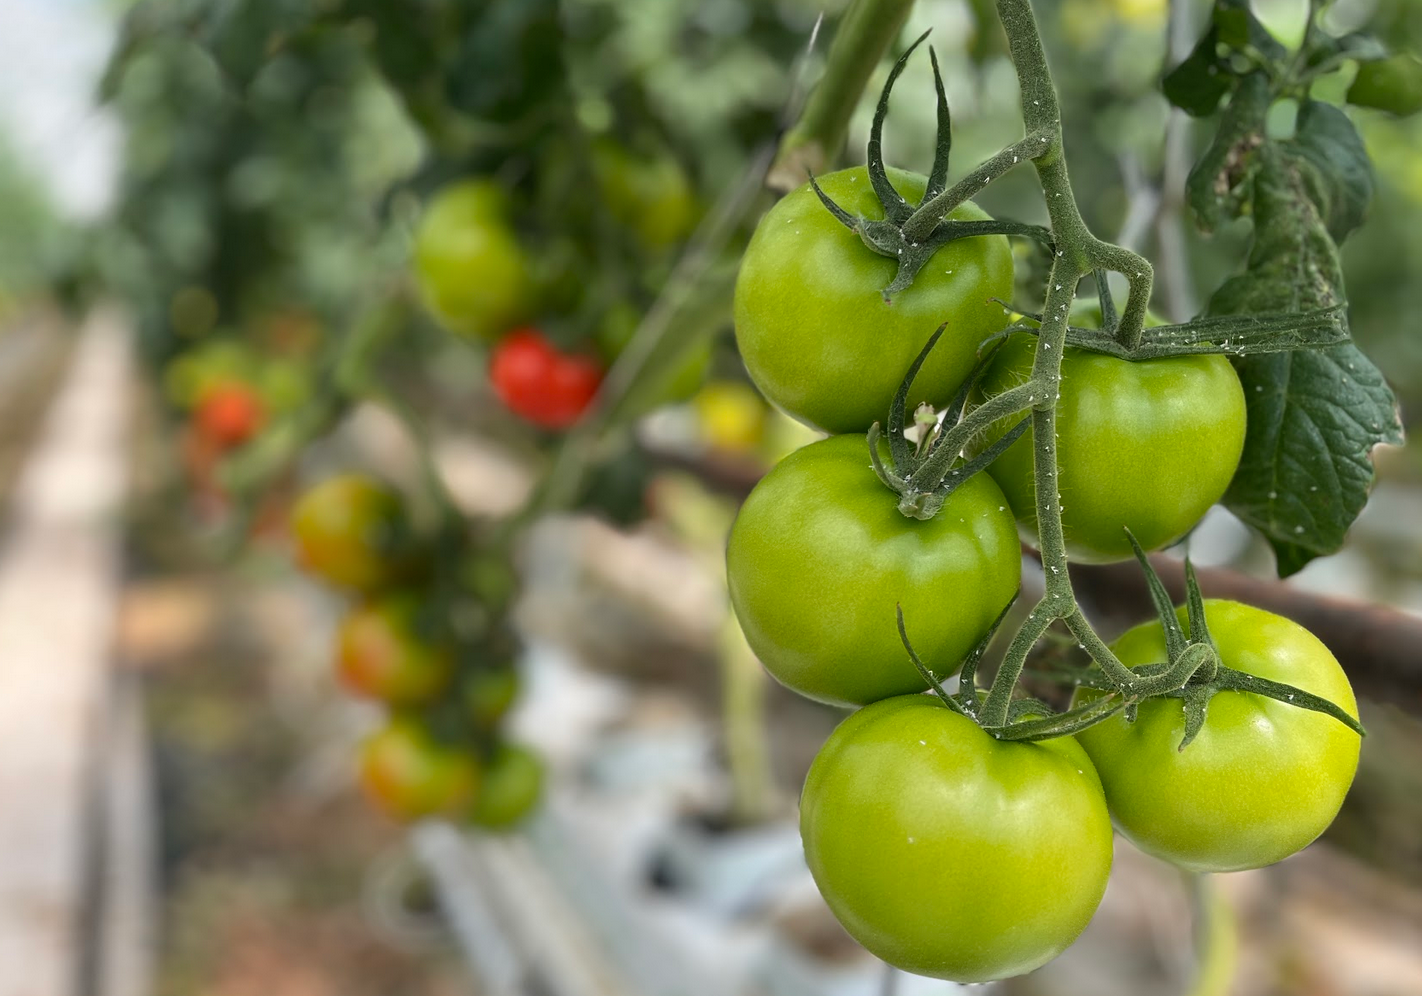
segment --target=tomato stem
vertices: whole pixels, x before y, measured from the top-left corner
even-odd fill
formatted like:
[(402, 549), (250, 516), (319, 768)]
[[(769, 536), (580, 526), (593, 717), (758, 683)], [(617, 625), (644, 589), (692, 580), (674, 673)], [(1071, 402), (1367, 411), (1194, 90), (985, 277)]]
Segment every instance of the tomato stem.
[[(1131, 708), (1136, 677), (1116, 659), (1091, 627), (1077, 605), (1068, 569), (1058, 477), (1056, 410), (1071, 305), (1081, 279), (1099, 269), (1120, 272), (1128, 278), (1129, 296), (1117, 331), (1123, 343), (1140, 342), (1153, 276), (1151, 265), (1139, 255), (1093, 236), (1081, 215), (1067, 171), (1058, 100), (1030, 0), (996, 0), (1020, 86), (1024, 125), (1049, 215), (1054, 255), (1032, 364), (1032, 431), (1037, 529), (1045, 577), (1045, 593), (1010, 644), (983, 710), (984, 726), (1003, 726), (1007, 723), (1012, 695), (1030, 652), (1051, 624), (1061, 618), (1124, 697), (1120, 705)], [(984, 166), (1004, 167), (1001, 156), (1015, 154), (1009, 149)], [(981, 176), (969, 174), (974, 183), (988, 180), (985, 169)]]
[(851, 117), (868, 81), (887, 48), (895, 41), (913, 6), (913, 0), (854, 0), (841, 19), (827, 55), (825, 72), (810, 95), (798, 121), (783, 137), (767, 180), (773, 189), (788, 191), (803, 183), (808, 173), (819, 173), (840, 154)]
[(925, 199), (902, 226), (904, 236), (911, 241), (925, 241), (942, 220), (951, 210), (969, 199), (1017, 165), (1028, 162), (1038, 154), (1050, 148), (1051, 137), (1049, 132), (1038, 130), (1004, 149), (984, 162), (945, 191)]

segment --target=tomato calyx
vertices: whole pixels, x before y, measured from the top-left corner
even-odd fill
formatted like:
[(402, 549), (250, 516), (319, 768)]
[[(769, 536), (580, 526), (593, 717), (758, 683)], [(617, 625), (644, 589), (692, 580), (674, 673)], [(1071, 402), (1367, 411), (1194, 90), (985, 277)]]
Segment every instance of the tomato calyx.
[(1250, 692), (1298, 708), (1329, 715), (1363, 737), (1365, 730), (1353, 716), (1331, 701), (1296, 687), (1225, 666), (1207, 625), (1205, 608), (1196, 573), (1188, 557), (1185, 562), (1188, 634), (1182, 625), (1167, 590), (1134, 535), (1127, 533), (1146, 578), (1150, 594), (1165, 635), (1168, 661), (1131, 668), (1134, 678), (1127, 689), (1122, 689), (1097, 668), (1065, 669), (1046, 677), (1112, 693), (1093, 701), (1091, 705), (1117, 700), (1132, 722), (1139, 702), (1149, 698), (1181, 698), (1186, 723), (1178, 749), (1185, 750), (1203, 728), (1211, 698), (1222, 690)]
[(1002, 153), (949, 190), (947, 183), (951, 145), (951, 118), (936, 54), (930, 46), (937, 98), (937, 129), (935, 155), (924, 194), (918, 205), (910, 205), (890, 182), (882, 154), (882, 132), (892, 88), (915, 49), (927, 38), (926, 30), (895, 63), (882, 89), (876, 109), (867, 146), (866, 166), (870, 181), (884, 211), (884, 220), (869, 219), (850, 214), (829, 197), (811, 175), (810, 186), (834, 217), (859, 236), (868, 249), (898, 261), (896, 275), (882, 291), (885, 302), (912, 284), (917, 274), (941, 247), (959, 239), (988, 235), (1013, 235), (1029, 237), (1051, 248), (1052, 234), (1044, 227), (1003, 219), (964, 221), (946, 219), (947, 213), (1012, 165), (1048, 151), (1048, 137), (1035, 133)]
[(1363, 737), (1365, 731), (1357, 720), (1337, 704), (1292, 685), (1267, 679), (1224, 665), (1206, 622), (1204, 602), (1192, 564), (1186, 559), (1188, 636), (1181, 624), (1169, 594), (1133, 534), (1130, 538), (1142, 567), (1165, 634), (1168, 660), (1127, 669), (1132, 678), (1127, 682), (1115, 681), (1097, 665), (1033, 672), (1039, 677), (1074, 686), (1082, 686), (1107, 693), (1061, 713), (1039, 698), (1015, 698), (1009, 703), (1003, 723), (990, 720), (994, 713), (976, 685), (976, 669), (1016, 599), (1008, 603), (978, 645), (967, 655), (959, 672), (959, 691), (950, 694), (914, 649), (908, 635), (902, 608), (897, 609), (898, 632), (906, 652), (928, 687), (944, 706), (974, 721), (997, 740), (1038, 741), (1081, 732), (1124, 711), (1128, 722), (1134, 722), (1139, 703), (1152, 698), (1181, 698), (1186, 725), (1178, 749), (1184, 751), (1203, 728), (1211, 698), (1221, 691), (1242, 691), (1264, 696), (1291, 706), (1328, 715)]
[(1048, 704), (1036, 698), (1019, 698), (1010, 702), (1005, 721), (1001, 724), (989, 722), (985, 715), (987, 702), (976, 684), (976, 671), (988, 647), (1016, 600), (1016, 595), (1004, 608), (983, 638), (966, 657), (958, 674), (960, 691), (949, 694), (939, 679), (915, 651), (908, 637), (901, 607), (896, 610), (900, 638), (911, 661), (942, 705), (976, 723), (987, 733), (999, 740), (1033, 742), (1072, 734), (1109, 718), (1122, 710), (1127, 704), (1118, 696), (1106, 696), (1059, 714)]
[(1026, 431), (1030, 419), (1024, 418), (985, 451), (965, 463), (960, 463), (962, 449), (968, 438), (979, 429), (980, 415), (969, 421), (962, 418), (963, 409), (974, 385), (986, 368), (986, 357), (962, 384), (940, 420), (928, 404), (916, 407), (913, 419), (918, 439), (912, 447), (906, 433), (908, 395), (915, 377), (948, 325), (944, 323), (933, 333), (908, 370), (893, 399), (887, 423), (888, 463), (884, 461), (879, 444), (883, 433), (876, 421), (866, 434), (871, 463), (882, 484), (899, 495), (899, 511), (910, 518), (929, 520), (941, 510), (948, 497), (971, 477), (988, 466)]

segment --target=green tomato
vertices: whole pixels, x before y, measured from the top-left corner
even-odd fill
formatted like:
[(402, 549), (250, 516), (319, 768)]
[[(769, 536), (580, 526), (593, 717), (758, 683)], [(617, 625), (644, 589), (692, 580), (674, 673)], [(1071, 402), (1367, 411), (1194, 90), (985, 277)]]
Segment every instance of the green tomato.
[(419, 560), (402, 500), (398, 494), (366, 476), (350, 474), (329, 478), (309, 490), (295, 503), (290, 523), (298, 563), (311, 574), (335, 586), (369, 593), (408, 578), (419, 569)]
[(311, 369), (300, 361), (273, 358), (263, 368), (257, 380), (262, 397), (271, 411), (284, 413), (295, 411), (301, 408), (311, 400), (313, 389)]
[[(1182, 538), (1223, 495), (1237, 467), (1243, 447), (1246, 419), (1242, 385), (1228, 360), (1220, 355), (1182, 356), (1134, 362), (1069, 347), (1061, 359), (1060, 397), (1057, 404), (1058, 476), (1062, 521), (1069, 558), (1082, 563), (1107, 563), (1131, 558), (1133, 553), (1124, 528), (1129, 528), (1146, 550), (1160, 549)], [(1031, 428), (988, 468), (1006, 495), (1028, 541), (1036, 543), (1037, 521)], [(970, 405), (1029, 380), (1036, 339), (1026, 334), (1011, 336), (997, 352), (971, 400)], [(968, 447), (978, 453), (1002, 436), (1021, 416), (999, 420)]]
[(661, 252), (683, 241), (693, 229), (699, 213), (695, 192), (687, 173), (676, 159), (668, 155), (651, 158), (635, 157), (624, 148), (612, 142), (602, 142), (595, 148), (592, 161), (596, 178), (604, 203), (615, 219), (632, 230), (645, 248), (653, 252)]
[[(1361, 742), (1357, 734), (1329, 716), (1246, 692), (1222, 691), (1209, 700), (1205, 723), (1191, 744), (1179, 750), (1185, 726), (1181, 700), (1153, 698), (1140, 704), (1134, 724), (1119, 715), (1079, 733), (1077, 737), (1095, 763), (1118, 827), (1143, 850), (1185, 868), (1201, 872), (1233, 871), (1269, 865), (1299, 850), (1319, 836), (1336, 815), (1356, 772)], [(1327, 648), (1298, 623), (1257, 608), (1226, 600), (1205, 601), (1206, 620), (1224, 666), (1294, 686), (1335, 703), (1356, 718), (1356, 703), (1348, 678)], [(1132, 628), (1111, 646), (1120, 661), (1132, 667), (1166, 660), (1166, 642), (1159, 620)], [(1085, 702), (1103, 693), (1080, 688), (1076, 699)], [(1176, 611), (1188, 628), (1186, 609)]]
[(393, 706), (412, 706), (431, 701), (448, 687), (455, 671), (454, 658), (448, 647), (420, 632), (419, 605), (416, 595), (401, 592), (358, 606), (347, 615), (339, 627), (337, 638), (337, 669), (342, 680), (352, 691), (387, 702)]
[(532, 284), (529, 261), (507, 221), (504, 193), (494, 181), (474, 178), (442, 189), (428, 204), (415, 235), (415, 272), (427, 305), (440, 322), (455, 332), (491, 340), (528, 317), (532, 307)]
[[(896, 262), (867, 248), (856, 234), (840, 224), (807, 185), (784, 197), (761, 221), (744, 255), (735, 289), (734, 318), (737, 341), (749, 375), (768, 399), (797, 419), (830, 433), (863, 432), (875, 421), (883, 422), (904, 375), (935, 329), (946, 321), (949, 326), (918, 374), (909, 403), (930, 401), (943, 408), (976, 365), (979, 344), (1006, 324), (1006, 311), (991, 298), (1010, 299), (1013, 287), (1012, 255), (1006, 236), (976, 237), (953, 242), (938, 251), (910, 285), (885, 304), (881, 291), (894, 278)], [(820, 188), (850, 214), (878, 220), (884, 215), (862, 166), (818, 177)], [(891, 181), (911, 202), (922, 195), (927, 179), (911, 172), (890, 170)], [(988, 216), (969, 201), (948, 215), (957, 220), (985, 220)]]
[(999, 741), (931, 696), (915, 695), (882, 700), (853, 714), (834, 731), (812, 763), (802, 794), (800, 822), (807, 863), (823, 896), (842, 925), (873, 954), (904, 971), (963, 982), (982, 982), (1030, 972), (1068, 948), (1091, 919), (1104, 893), (1112, 862), (1112, 828), (1098, 777), (1083, 749), (1069, 736), (1038, 743)]
[(483, 781), (470, 813), (470, 818), (475, 824), (488, 829), (508, 829), (520, 822), (535, 808), (541, 796), (544, 777), (544, 764), (535, 752), (521, 745), (501, 744), (496, 748), (487, 765)]
[(440, 743), (418, 721), (408, 718), (396, 718), (365, 741), (360, 750), (359, 763), (360, 782), (368, 798), (381, 810), (396, 820), (412, 820), (435, 815), (454, 815), (464, 810), (477, 795), (481, 782), (481, 768), (471, 752), (456, 745)]
[(951, 495), (938, 515), (927, 521), (908, 518), (898, 510), (898, 498), (875, 477), (864, 438), (846, 435), (821, 440), (792, 453), (759, 482), (741, 508), (730, 533), (726, 562), (731, 602), (750, 645), (772, 676), (800, 694), (834, 704), (861, 704), (925, 688), (925, 683), (909, 659), (897, 631), (895, 607), (901, 604), (910, 638), (922, 659), (939, 674), (951, 674), (983, 636), (1017, 590), (1020, 580), (1020, 549), (1006, 501), (988, 475), (976, 474)]
[(463, 697), (470, 716), (481, 729), (491, 729), (499, 723), (512, 706), (520, 690), (520, 680), (517, 670), (508, 666), (480, 667), (474, 670), (464, 682)]

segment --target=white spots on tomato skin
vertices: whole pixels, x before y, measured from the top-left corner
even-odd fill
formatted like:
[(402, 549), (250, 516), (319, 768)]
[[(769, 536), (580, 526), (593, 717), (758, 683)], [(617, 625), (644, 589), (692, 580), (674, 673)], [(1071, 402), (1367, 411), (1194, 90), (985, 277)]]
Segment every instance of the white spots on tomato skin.
[(916, 843), (916, 838), (912, 836), (907, 836), (907, 843), (912, 844)]

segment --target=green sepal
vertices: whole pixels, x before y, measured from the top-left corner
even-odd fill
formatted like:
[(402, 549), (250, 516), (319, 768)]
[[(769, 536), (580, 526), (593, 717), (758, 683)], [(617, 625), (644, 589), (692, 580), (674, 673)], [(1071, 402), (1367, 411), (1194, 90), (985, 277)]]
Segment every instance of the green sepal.
[(997, 739), (1013, 741), (1038, 741), (1078, 733), (1109, 718), (1124, 708), (1126, 702), (1116, 694), (1095, 700), (1082, 706), (1041, 718), (1019, 721), (996, 727), (984, 726), (985, 730)]
[(946, 322), (932, 334), (909, 368), (892, 400), (888, 420), (889, 465), (885, 463), (878, 449), (883, 433), (878, 422), (872, 424), (866, 436), (872, 467), (882, 483), (900, 496), (899, 510), (911, 519), (928, 520), (939, 512), (950, 495), (974, 475), (988, 466), (1030, 428), (1030, 418), (1023, 418), (990, 447), (967, 462), (962, 462), (963, 431), (948, 431), (949, 422), (956, 430), (970, 392), (985, 371), (992, 355), (980, 358), (972, 373), (960, 386), (945, 412), (943, 427), (918, 453), (910, 447), (904, 434), (907, 418), (907, 401), (912, 384), (927, 357), (946, 329)]
[(907, 635), (901, 604), (896, 604), (896, 616), (898, 631), (903, 645), (911, 661), (929, 688), (945, 706), (962, 715), (968, 715), (964, 708), (942, 686), (940, 681), (921, 659), (914, 649)]
[(991, 625), (987, 633), (966, 657), (959, 671), (959, 691), (957, 697), (968, 715), (976, 720), (981, 711), (982, 705), (976, 683), (976, 675), (977, 669), (989, 646), (1020, 594), (1020, 588), (1007, 603)]
[(1151, 600), (1164, 631), (1168, 659), (1172, 661), (1178, 658), (1187, 645), (1187, 640), (1174, 610), (1173, 601), (1147, 555), (1130, 529), (1126, 527), (1125, 532), (1145, 577)]
[(1367, 735), (1361, 723), (1340, 707), (1328, 700), (1291, 685), (1266, 679), (1221, 665), (1211, 686), (1214, 691), (1244, 691), (1264, 696), (1289, 705), (1325, 714), (1337, 720), (1361, 736)]
[(896, 227), (904, 221), (913, 213), (912, 209), (888, 178), (882, 154), (882, 129), (887, 114), (892, 87), (901, 74), (912, 54), (927, 37), (930, 31), (924, 31), (895, 62), (881, 91), (872, 121), (866, 152), (866, 167), (871, 184), (884, 210), (886, 219)]
[(981, 707), (975, 683), (976, 670), (997, 632), (1016, 601), (1019, 593), (1014, 594), (995, 619), (984, 635), (972, 649), (958, 668), (960, 691), (955, 695), (948, 694), (939, 680), (916, 653), (908, 637), (901, 605), (896, 605), (896, 617), (900, 639), (911, 661), (924, 679), (927, 686), (949, 708), (976, 721)]
[(1207, 715), (1208, 705), (1213, 693), (1209, 686), (1190, 684), (1182, 691), (1185, 722), (1183, 737), (1177, 749), (1182, 752), (1195, 738), (1203, 727)]
[[(937, 104), (937, 131), (935, 155), (925, 192), (917, 205), (910, 205), (890, 182), (882, 154), (882, 132), (893, 87), (912, 54), (928, 35), (924, 31), (895, 62), (879, 96), (866, 149), (866, 170), (885, 217), (881, 221), (854, 216), (834, 202), (811, 175), (811, 188), (834, 217), (859, 236), (866, 247), (898, 262), (894, 278), (882, 290), (883, 299), (888, 303), (895, 294), (911, 286), (918, 273), (943, 246), (960, 239), (990, 235), (1025, 236), (1049, 246), (1054, 244), (1049, 230), (1044, 227), (1003, 219), (966, 222), (942, 218), (929, 231), (928, 219), (917, 218), (916, 211), (945, 191), (951, 148), (951, 117), (935, 52), (929, 50), (934, 69)], [(923, 237), (910, 237), (904, 231), (911, 218), (922, 223)]]
[(1191, 560), (1187, 557), (1185, 561), (1185, 574), (1187, 593), (1187, 614), (1190, 630), (1190, 638), (1193, 643), (1208, 645), (1214, 653), (1214, 663), (1203, 668), (1199, 678), (1206, 681), (1212, 679), (1218, 664), (1218, 648), (1209, 630), (1204, 608), (1203, 598)]

